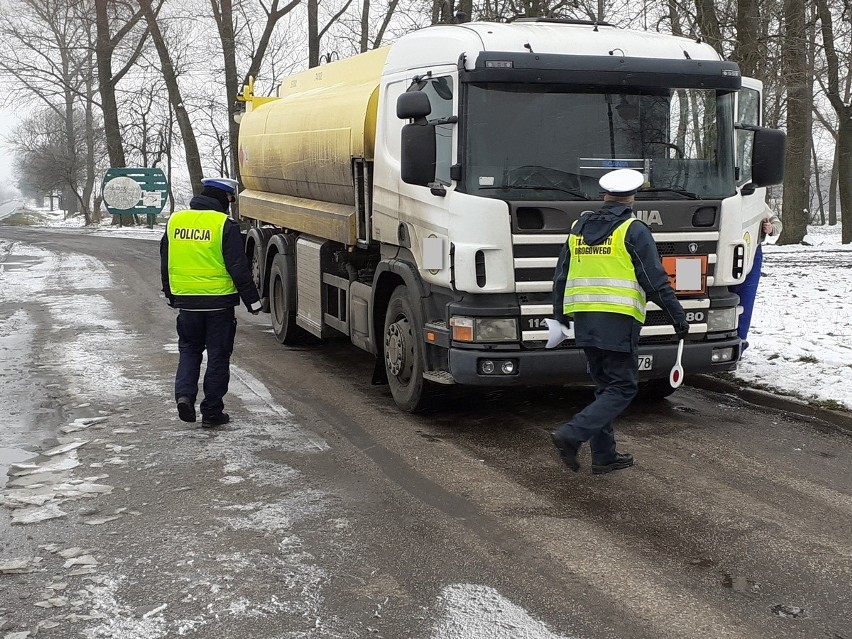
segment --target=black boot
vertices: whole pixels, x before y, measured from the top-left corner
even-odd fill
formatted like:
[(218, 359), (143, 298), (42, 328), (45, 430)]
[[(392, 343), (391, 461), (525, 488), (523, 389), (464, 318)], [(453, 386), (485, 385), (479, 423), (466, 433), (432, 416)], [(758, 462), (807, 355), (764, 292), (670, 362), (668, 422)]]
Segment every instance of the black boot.
[(185, 422), (196, 422), (196, 413), (194, 403), (190, 398), (185, 396), (177, 398), (177, 409), (180, 419)]
[(567, 439), (558, 431), (553, 431), (549, 434), (554, 445), (558, 450), (561, 458), (565, 465), (574, 472), (578, 471), (580, 467), (577, 457), (582, 442), (578, 442)]
[(616, 452), (614, 456), (607, 463), (601, 464), (592, 464), (592, 470), (593, 474), (604, 474), (630, 467), (634, 465), (634, 459), (632, 455), (628, 453), (620, 453)]
[(202, 419), (202, 427), (214, 427), (223, 425), (229, 423), (229, 415), (223, 412), (217, 415), (204, 416)]

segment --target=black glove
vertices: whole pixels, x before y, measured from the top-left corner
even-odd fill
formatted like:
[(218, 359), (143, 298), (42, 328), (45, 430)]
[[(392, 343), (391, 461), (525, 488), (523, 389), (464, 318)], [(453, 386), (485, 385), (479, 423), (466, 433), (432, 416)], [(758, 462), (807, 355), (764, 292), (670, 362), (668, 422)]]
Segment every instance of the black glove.
[(679, 339), (683, 339), (687, 337), (689, 332), (689, 324), (685, 321), (675, 322), (674, 327), (676, 335)]

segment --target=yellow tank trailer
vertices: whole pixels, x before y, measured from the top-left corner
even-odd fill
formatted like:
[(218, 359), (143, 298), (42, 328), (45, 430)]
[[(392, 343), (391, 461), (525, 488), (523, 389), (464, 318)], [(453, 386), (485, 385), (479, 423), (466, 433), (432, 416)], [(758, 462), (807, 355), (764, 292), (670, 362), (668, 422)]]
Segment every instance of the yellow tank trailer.
[(249, 86), (244, 92), (247, 109), (240, 122), (239, 153), (242, 182), (246, 189), (240, 196), (241, 216), (350, 245), (355, 244), (357, 235), (357, 184), (353, 164), (356, 159), (372, 160), (374, 151), (379, 83), (389, 48), (383, 48), (286, 77), (282, 82), (276, 99), (254, 97)]

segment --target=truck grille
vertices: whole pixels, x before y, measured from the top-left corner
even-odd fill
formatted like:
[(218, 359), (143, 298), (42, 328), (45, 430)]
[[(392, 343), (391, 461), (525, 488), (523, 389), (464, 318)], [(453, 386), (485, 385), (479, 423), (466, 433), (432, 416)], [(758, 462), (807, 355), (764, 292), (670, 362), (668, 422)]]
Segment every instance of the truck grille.
[[(523, 346), (530, 348), (543, 348), (548, 336), (544, 319), (553, 316), (552, 295), (552, 279), (560, 251), (567, 238), (567, 234), (528, 234), (513, 234), (513, 247), (515, 287), (521, 311), (521, 332)], [(715, 263), (716, 243), (711, 241), (697, 242), (662, 242), (658, 244), (658, 252), (662, 255), (708, 255), (707, 286), (712, 286)], [(649, 301), (646, 319), (640, 338), (640, 343), (657, 343), (671, 341), (674, 332), (667, 314)], [(685, 309), (709, 309), (709, 299), (705, 296), (698, 296), (691, 299), (680, 299)], [(573, 340), (566, 340), (562, 347), (569, 348), (573, 346)]]

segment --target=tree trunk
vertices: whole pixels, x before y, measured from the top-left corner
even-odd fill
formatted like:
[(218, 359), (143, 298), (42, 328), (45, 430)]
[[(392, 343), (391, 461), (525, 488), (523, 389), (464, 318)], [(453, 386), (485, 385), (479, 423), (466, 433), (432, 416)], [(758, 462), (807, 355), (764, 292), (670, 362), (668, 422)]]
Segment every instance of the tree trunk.
[(118, 112), (112, 68), (112, 57), (114, 46), (110, 38), (107, 4), (108, 0), (94, 0), (96, 15), (97, 36), (95, 49), (99, 82), (99, 89), (108, 156), (112, 167), (126, 167), (126, 162), (118, 116)]
[(829, 208), (828, 223), (831, 227), (837, 224), (837, 210), (838, 186), (839, 144), (835, 143), (835, 148), (830, 179), (829, 192)]
[(783, 208), (784, 232), (778, 242), (784, 244), (799, 244), (807, 233), (809, 180), (808, 123), (811, 116), (811, 106), (808, 87), (809, 82), (806, 70), (805, 15), (804, 0), (784, 0), (785, 31), (782, 45), (783, 69), (787, 84), (787, 149), (785, 161)]
[(308, 39), (309, 61), (309, 68), (319, 66), (320, 50), (320, 42), (318, 18), (318, 0), (308, 0), (307, 4), (308, 8), (307, 12), (308, 18)]
[(841, 224), (842, 228), (841, 235), (842, 244), (852, 243), (852, 106), (847, 106), (844, 112), (838, 114), (839, 118), (838, 143), (838, 163)]
[[(220, 37), (224, 61), (225, 83), (228, 120), (229, 158), (229, 166), (226, 174), (240, 181), (238, 154), (238, 144), (239, 126), (234, 119), (237, 98), (239, 79), (237, 74), (235, 36), (232, 4), (231, 0), (211, 0), (212, 9), (215, 16)], [(232, 207), (235, 221), (239, 219), (236, 202)]]
[(162, 73), (167, 89), (169, 97), (182, 137), (185, 151), (188, 172), (193, 192), (197, 194), (200, 190), (203, 173), (197, 141), (182, 97), (175, 70), (165, 40), (157, 22), (157, 17), (152, 8), (151, 0), (138, 0), (142, 9), (160, 60)]
[(811, 141), (811, 154), (813, 165), (813, 171), (815, 182), (815, 193), (816, 195), (820, 222), (822, 226), (826, 224), (824, 201), (820, 181), (820, 168), (813, 141)]
[(360, 24), (360, 47), (359, 49), (361, 53), (368, 51), (369, 47), (369, 28), (370, 6), (370, 0), (362, 0), (362, 8)]
[[(852, 243), (852, 107), (841, 96), (840, 82), (841, 64), (836, 50), (831, 11), (826, 0), (817, 0), (826, 65), (827, 87), (826, 96), (834, 109), (838, 119), (837, 144), (837, 166), (839, 185), (839, 196), (842, 229), (841, 233), (842, 243)], [(847, 84), (844, 93), (848, 97), (848, 68), (843, 67), (842, 71)]]
[(736, 41), (734, 47), (733, 58), (739, 65), (743, 76), (759, 78), (763, 77), (761, 71), (760, 38), (760, 0), (739, 0), (737, 4), (736, 31)]
[(699, 28), (704, 41), (711, 45), (718, 53), (723, 54), (721, 31), (715, 5), (713, 0), (695, 0), (696, 15)]
[(86, 134), (85, 147), (85, 175), (81, 203), (86, 225), (90, 225), (94, 222), (91, 205), (95, 181), (95, 143), (96, 139), (94, 128), (93, 100), (94, 94), (93, 79), (91, 75), (86, 81), (85, 129)]

